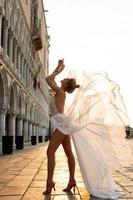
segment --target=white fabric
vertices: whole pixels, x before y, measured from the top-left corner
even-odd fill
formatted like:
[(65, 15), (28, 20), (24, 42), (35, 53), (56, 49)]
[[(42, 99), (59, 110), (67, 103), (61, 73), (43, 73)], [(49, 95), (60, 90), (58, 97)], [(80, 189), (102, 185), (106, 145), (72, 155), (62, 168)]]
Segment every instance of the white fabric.
[[(71, 134), (72, 138), (76, 151), (84, 183), (86, 188), (90, 193), (90, 194), (103, 199), (118, 199), (123, 193), (119, 191), (116, 191), (116, 185), (112, 175), (110, 169), (114, 170), (122, 166), (129, 165), (131, 157), (131, 150), (127, 145), (125, 141), (125, 127), (128, 123), (128, 119), (123, 101), (121, 96), (119, 92), (119, 88), (117, 84), (111, 81), (107, 78), (106, 74), (99, 73), (91, 75), (84, 74), (84, 81), (80, 88), (77, 92), (74, 99), (69, 108), (64, 114), (58, 112), (53, 98), (51, 102), (50, 108), (53, 110), (51, 120), (52, 126), (56, 129), (60, 130), (65, 135)], [(126, 149), (126, 156), (125, 153), (125, 147)]]

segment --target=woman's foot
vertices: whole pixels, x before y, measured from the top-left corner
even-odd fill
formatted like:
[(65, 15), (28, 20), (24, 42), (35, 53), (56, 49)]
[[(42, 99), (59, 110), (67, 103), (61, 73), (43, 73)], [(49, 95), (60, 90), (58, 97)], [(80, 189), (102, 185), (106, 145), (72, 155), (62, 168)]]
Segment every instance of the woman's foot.
[(73, 187), (74, 194), (75, 193), (76, 181), (70, 181), (65, 189), (62, 190), (65, 192), (70, 192)]
[(52, 187), (55, 191), (55, 183), (53, 181), (49, 183), (47, 183), (47, 185), (46, 189), (43, 193), (43, 195), (48, 194), (50, 194), (52, 190)]

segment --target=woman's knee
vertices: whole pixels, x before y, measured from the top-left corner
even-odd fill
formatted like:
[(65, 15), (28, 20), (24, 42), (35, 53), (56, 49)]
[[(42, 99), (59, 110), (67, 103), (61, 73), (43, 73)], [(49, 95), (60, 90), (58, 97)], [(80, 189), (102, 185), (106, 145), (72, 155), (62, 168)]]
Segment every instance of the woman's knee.
[(54, 148), (49, 148), (49, 146), (46, 153), (47, 155), (47, 157), (54, 156), (55, 152), (53, 149)]
[(74, 155), (72, 151), (67, 151), (65, 152), (68, 160), (70, 160), (74, 159)]

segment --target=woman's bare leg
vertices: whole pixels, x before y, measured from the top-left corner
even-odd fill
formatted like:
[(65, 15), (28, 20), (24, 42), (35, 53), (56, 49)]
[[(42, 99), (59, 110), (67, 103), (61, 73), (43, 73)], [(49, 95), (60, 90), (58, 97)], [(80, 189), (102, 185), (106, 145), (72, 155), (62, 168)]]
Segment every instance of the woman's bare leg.
[(53, 176), (55, 165), (55, 152), (59, 146), (62, 142), (65, 136), (65, 135), (60, 132), (60, 131), (56, 129), (53, 134), (50, 140), (50, 141), (47, 151), (47, 156), (48, 160), (47, 165), (48, 172), (47, 179), (47, 185), (53, 181)]
[(68, 159), (69, 173), (70, 173), (69, 182), (75, 182), (75, 160), (72, 150), (70, 136), (67, 135), (67, 137), (66, 135), (62, 143), (65, 153)]

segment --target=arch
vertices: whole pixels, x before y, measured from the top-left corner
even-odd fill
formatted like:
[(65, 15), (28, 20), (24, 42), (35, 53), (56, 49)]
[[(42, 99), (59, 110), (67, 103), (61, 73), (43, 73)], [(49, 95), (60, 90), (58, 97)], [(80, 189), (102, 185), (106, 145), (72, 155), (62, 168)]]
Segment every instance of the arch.
[(4, 86), (1, 74), (0, 75), (0, 106), (4, 104)]
[(7, 108), (7, 104), (8, 90), (8, 81), (6, 72), (4, 68), (0, 71), (0, 102), (1, 106), (2, 104), (6, 106)]
[(24, 115), (25, 113), (25, 102), (24, 95), (23, 91), (20, 91), (19, 95), (18, 104), (19, 113), (20, 115)]
[(17, 11), (16, 1), (14, 0), (12, 1), (13, 7), (14, 12), (16, 9)]
[(13, 9), (12, 9), (10, 17), (10, 27), (13, 32), (14, 29), (14, 14)]
[(12, 11), (13, 7), (13, 0), (10, 0), (10, 8)]
[(8, 36), (7, 49), (7, 54), (9, 57), (10, 53), (9, 52), (10, 50), (9, 45), (11, 44), (9, 43), (10, 39), (11, 29), (9, 27), (8, 32)]
[(40, 119), (40, 110), (37, 110), (37, 119), (36, 119), (38, 124), (39, 124), (41, 120)]
[[(26, 60), (28, 57), (28, 47), (27, 42), (26, 42), (25, 47), (25, 48)], [(26, 40), (24, 40), (27, 41), (27, 37), (25, 37)]]
[(23, 19), (21, 18), (20, 22), (21, 20), (21, 31), (22, 43), (24, 42), (25, 34), (25, 27)]
[(9, 2), (10, 1), (6, 0), (4, 3), (5, 17), (5, 18), (8, 22), (10, 18), (9, 14), (10, 8)]
[(30, 112), (30, 120), (33, 121), (34, 121), (34, 107), (33, 103), (31, 103)]
[(0, 3), (0, 7), (4, 8), (4, 0), (1, 0)]
[(12, 82), (9, 89), (9, 100), (8, 104), (9, 106), (9, 111), (13, 112), (17, 112), (18, 110), (18, 95), (16, 83), (13, 81)]
[(18, 24), (16, 22), (15, 29), (15, 38), (18, 39)]
[(28, 118), (28, 103), (29, 102), (25, 101), (25, 116), (27, 120)]
[(16, 14), (17, 16), (17, 21), (15, 22), (19, 25), (17, 26), (18, 32), (18, 36), (19, 38), (21, 34), (21, 30), (20, 19), (20, 11), (18, 7)]
[(25, 113), (26, 119), (30, 120), (30, 102), (28, 97), (26, 97), (25, 100)]
[(19, 96), (19, 100), (18, 105), (19, 103), (18, 107), (19, 105), (18, 109), (19, 107), (19, 114), (23, 113), (22, 112), (22, 98), (20, 94)]
[(0, 44), (3, 49), (4, 45), (4, 29), (5, 17), (3, 15), (2, 19), (1, 30), (1, 44)]
[(35, 107), (34, 117), (34, 121), (37, 122), (38, 122), (38, 109), (39, 108)]
[(43, 114), (44, 113), (40, 112), (40, 125), (43, 125)]

